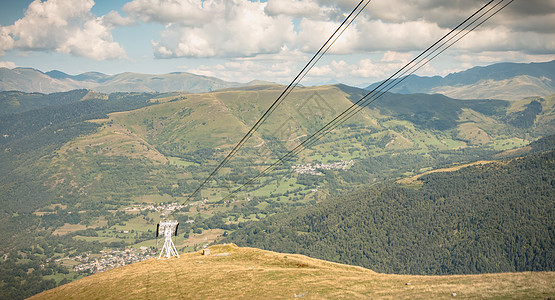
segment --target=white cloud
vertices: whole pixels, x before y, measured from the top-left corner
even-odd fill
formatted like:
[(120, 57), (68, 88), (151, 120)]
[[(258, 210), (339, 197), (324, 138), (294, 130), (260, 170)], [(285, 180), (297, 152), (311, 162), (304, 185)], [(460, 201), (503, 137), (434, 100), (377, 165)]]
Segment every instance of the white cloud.
[(543, 62), (555, 60), (555, 54), (529, 54), (523, 53), (519, 51), (508, 51), (504, 52), (492, 51), (484, 51), (479, 53), (467, 54), (463, 54), (457, 55), (453, 58), (458, 62), (460, 62), (463, 68), (467, 68), (477, 65), (487, 65), (495, 63), (504, 62)]
[[(486, 3), (480, 0), (456, 1), (432, 0), (373, 0), (359, 17), (354, 27), (348, 30), (357, 32), (347, 42), (352, 46), (347, 50), (352, 52), (363, 51), (400, 51), (421, 50), (430, 45)], [(465, 37), (458, 45), (465, 44), (464, 48), (472, 51), (494, 49), (501, 51), (518, 49), (534, 53), (551, 53), (555, 51), (554, 41), (555, 33), (555, 1), (532, 0), (528, 1), (515, 1), (479, 27), (475, 34)], [(336, 7), (346, 13), (354, 7), (358, 1), (345, 0), (337, 2)], [(330, 5), (331, 0), (317, 0), (323, 5)], [(309, 33), (302, 33), (298, 36), (309, 36)], [(301, 45), (304, 41), (298, 41)]]
[(82, 28), (74, 29), (67, 38), (56, 50), (63, 53), (73, 54), (79, 56), (87, 57), (92, 59), (101, 60), (112, 58), (117, 58), (124, 57), (125, 53), (118, 43), (113, 42), (111, 34), (108, 28), (103, 25), (101, 18), (98, 18), (87, 21)]
[[(322, 46), (334, 32), (339, 27), (340, 23), (318, 20), (302, 19), (299, 25), (299, 32), (295, 42), (298, 48), (304, 52), (309, 53), (314, 53), (322, 47)], [(357, 34), (355, 30), (355, 25), (342, 34), (328, 51), (331, 54), (342, 54), (351, 53), (353, 49), (353, 42), (357, 40)]]
[(476, 32), (472, 32), (466, 37), (460, 41), (456, 48), (474, 51), (522, 51), (530, 53), (555, 53), (555, 32), (550, 34), (546, 33), (530, 32), (515, 32), (503, 26), (492, 28), (487, 28)]
[(17, 66), (14, 62), (8, 61), (0, 61), (0, 67), (12, 69), (17, 67)]
[(271, 16), (282, 15), (286, 15), (296, 17), (303, 17), (318, 16), (322, 12), (322, 8), (315, 1), (309, 0), (268, 0), (265, 10), (266, 13)]
[[(125, 51), (112, 34), (115, 27), (134, 25), (143, 22), (140, 27), (148, 30), (143, 41), (124, 39), (137, 48), (141, 42), (152, 47), (155, 58), (223, 58), (219, 64), (206, 60), (188, 62), (188, 70), (233, 81), (247, 81), (259, 79), (288, 83), (336, 29), (350, 11), (358, 4), (360, 0), (269, 0), (265, 2), (257, 0), (130, 0), (118, 11), (118, 7), (103, 16), (97, 17), (92, 14), (93, 0), (34, 0), (23, 17), (10, 26), (0, 26), (0, 56), (13, 49), (27, 51), (53, 51), (100, 60), (125, 57)], [(487, 2), (482, 0), (372, 0), (358, 18), (333, 46), (320, 64), (309, 73), (310, 84), (335, 80), (351, 84), (384, 79)], [(420, 70), (420, 74), (444, 74), (449, 70), (459, 70), (468, 66), (505, 61), (547, 61), (555, 57), (555, 0), (516, 1), (459, 42), (436, 61)], [(149, 34), (158, 28), (163, 28), (154, 38)]]
[(130, 17), (122, 17), (118, 12), (114, 11), (110, 11), (109, 13), (103, 16), (102, 17), (102, 22), (108, 26), (128, 26), (135, 25), (136, 21)]
[[(386, 23), (380, 20), (371, 20), (361, 17), (358, 21), (345, 31), (328, 52), (332, 54), (344, 54), (359, 53), (375, 51), (402, 51), (423, 50), (442, 36), (448, 30), (440, 28), (437, 24), (424, 21), (410, 21), (399, 23)], [(335, 30), (340, 24), (327, 21), (320, 21), (303, 19), (300, 24), (300, 31), (296, 40), (298, 47), (305, 52), (314, 52), (321, 47), (324, 42)]]
[[(122, 7), (127, 14), (138, 20), (163, 24), (167, 27), (160, 34), (160, 38), (152, 42), (155, 56), (161, 58), (190, 57), (214, 57), (235, 59), (263, 54), (277, 54), (283, 46), (309, 54), (316, 52), (345, 17), (359, 2), (358, 0), (269, 0), (265, 3), (242, 0), (133, 0)], [(351, 26), (330, 49), (329, 54), (348, 54), (381, 51), (409, 52), (423, 50), (438, 39), (484, 4), (482, 0), (455, 1), (433, 0), (373, 0)], [(493, 50), (495, 44), (501, 52), (505, 46), (512, 50), (521, 47), (524, 51), (546, 53), (555, 50), (552, 42), (555, 25), (555, 5), (542, 0), (529, 0), (532, 8), (521, 3), (511, 5), (479, 28), (478, 34), (466, 37), (475, 40), (457, 46), (468, 51)], [(506, 28), (506, 33), (499, 28)]]
[(288, 83), (298, 71), (295, 62), (286, 61), (271, 63), (246, 60), (248, 61), (231, 61), (223, 64), (211, 65), (202, 65), (195, 68), (188, 69), (187, 71), (196, 74), (217, 77), (228, 81), (239, 82), (247, 82), (258, 79), (269, 80), (282, 83)]
[(309, 74), (307, 80), (310, 82), (319, 82), (331, 77), (338, 81), (355, 85), (366, 84), (387, 78), (410, 61), (413, 57), (412, 54), (388, 51), (375, 59), (365, 58), (353, 63), (348, 62), (344, 60), (333, 60), (327, 64), (314, 67)]
[(12, 37), (10, 36), (8, 28), (0, 26), (0, 55), (4, 55), (6, 50), (11, 50), (13, 47), (14, 41)]
[(178, 23), (193, 26), (201, 24), (211, 18), (210, 11), (214, 9), (217, 5), (222, 5), (222, 3), (218, 3), (211, 1), (189, 0), (134, 0), (123, 5), (123, 10), (135, 18), (143, 22), (154, 22), (163, 24), (170, 23)]
[(25, 13), (24, 17), (16, 21), (13, 25), (0, 28), (0, 39), (3, 45), (1, 51), (14, 49), (37, 51), (56, 51), (99, 60), (125, 57), (125, 53), (122, 47), (112, 39), (111, 27), (102, 22), (102, 18), (95, 18), (90, 11), (94, 4), (94, 0), (50, 0), (43, 2), (35, 0), (29, 6)]
[[(152, 5), (154, 1), (160, 4), (166, 4), (167, 0), (134, 0), (124, 6), (124, 10), (142, 20), (152, 22), (168, 23), (165, 30), (160, 34), (161, 40), (152, 42), (155, 56), (162, 58), (185, 57), (238, 57), (253, 56), (266, 53), (278, 53), (295, 36), (294, 27), (289, 16), (268, 16), (264, 10), (265, 4), (241, 0), (231, 0), (225, 1), (209, 0), (202, 2), (198, 0), (189, 0), (173, 1), (169, 7), (159, 7), (151, 8), (147, 3)], [(195, 12), (193, 16), (188, 16), (190, 8)], [(165, 12), (168, 8), (172, 8), (171, 12)]]

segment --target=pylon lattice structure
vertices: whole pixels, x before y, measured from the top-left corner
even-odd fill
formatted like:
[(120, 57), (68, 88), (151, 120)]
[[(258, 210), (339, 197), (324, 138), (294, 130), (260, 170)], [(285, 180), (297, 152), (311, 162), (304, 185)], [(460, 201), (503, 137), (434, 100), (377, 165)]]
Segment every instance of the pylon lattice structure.
[(165, 241), (158, 259), (160, 259), (163, 257), (169, 258), (175, 256), (180, 257), (178, 253), (172, 240), (172, 236), (177, 235), (177, 228), (180, 222), (174, 221), (164, 220), (159, 223), (157, 227), (157, 237), (163, 234), (165, 238)]

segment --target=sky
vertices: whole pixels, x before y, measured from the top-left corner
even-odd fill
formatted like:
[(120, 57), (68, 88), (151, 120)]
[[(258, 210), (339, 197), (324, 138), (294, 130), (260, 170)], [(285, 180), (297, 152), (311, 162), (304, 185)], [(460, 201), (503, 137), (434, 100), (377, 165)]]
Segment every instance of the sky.
[[(29, 67), (44, 71), (58, 70), (73, 75), (91, 71), (113, 74), (128, 72), (159, 74), (174, 72), (188, 72), (236, 82), (263, 80), (286, 84), (290, 82), (360, 0), (73, 0), (0, 0), (0, 68)], [(362, 87), (388, 77), (487, 2), (486, 0), (373, 0), (300, 84), (315, 85), (339, 82)], [(555, 60), (555, 0), (516, 0), (418, 72), (422, 76), (442, 76), (476, 66), (484, 66), (499, 62), (539, 62)]]

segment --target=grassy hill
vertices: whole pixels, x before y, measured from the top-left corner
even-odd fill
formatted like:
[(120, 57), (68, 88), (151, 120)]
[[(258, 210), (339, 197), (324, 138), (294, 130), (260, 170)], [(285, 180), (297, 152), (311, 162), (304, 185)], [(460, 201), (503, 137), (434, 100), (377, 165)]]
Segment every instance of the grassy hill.
[[(231, 149), (279, 94), (283, 87), (276, 85), (264, 85), (229, 89), (200, 94), (178, 93), (120, 93), (107, 95), (83, 90), (50, 95), (3, 92), (0, 98), (0, 107), (7, 112), (0, 122), (2, 152), (0, 167), (4, 176), (0, 178), (4, 205), (3, 213), (32, 212), (51, 205), (66, 205), (68, 211), (111, 210), (142, 203), (179, 202), (188, 205), (187, 196)], [(388, 94), (304, 151), (293, 161), (267, 176), (239, 198), (258, 198), (255, 211), (249, 209), (251, 218), (258, 219), (294, 204), (303, 205), (379, 180), (414, 175), (435, 167), (477, 159), (479, 156), (517, 148), (552, 132), (555, 120), (554, 106), (555, 96), (523, 99), (519, 101), (456, 100), (440, 95), (410, 95)], [(285, 152), (291, 149), (362, 95), (364, 90), (338, 85), (315, 87), (299, 87), (261, 127), (222, 172), (200, 194), (213, 206), (228, 192), (242, 183)], [(352, 166), (342, 170), (326, 170), (319, 176), (291, 172), (294, 165), (328, 164), (351, 160)], [(247, 216), (240, 214), (226, 222), (241, 222)], [(214, 211), (230, 211), (231, 207)]]
[[(50, 163), (66, 175), (55, 177), (57, 181), (76, 182), (78, 186), (89, 186), (88, 195), (95, 195), (95, 189), (107, 186), (99, 175), (97, 164), (104, 160), (113, 160), (117, 157), (131, 158), (130, 164), (147, 164), (154, 168), (166, 170), (161, 174), (181, 172), (172, 183), (165, 180), (155, 185), (157, 189), (172, 190), (171, 195), (179, 197), (191, 192), (190, 187), (203, 179), (243, 136), (281, 91), (282, 87), (269, 85), (252, 88), (237, 88), (202, 94), (188, 94), (156, 98), (150, 106), (135, 110), (111, 114), (108, 118), (96, 121), (101, 126), (98, 132), (67, 143)], [(364, 110), (297, 158), (294, 164), (323, 163), (374, 158), (397, 152), (422, 160), (421, 154), (463, 150), (468, 153), (478, 150), (494, 151), (514, 148), (526, 144), (527, 132), (549, 134), (553, 117), (553, 98), (532, 98), (512, 103), (504, 101), (461, 101), (438, 95), (396, 95), (388, 94), (371, 109)], [(232, 189), (266, 165), (296, 146), (309, 134), (317, 130), (335, 115), (351, 105), (351, 99), (360, 91), (348, 91), (337, 86), (298, 88), (258, 130), (222, 173), (210, 186), (213, 190), (208, 190), (201, 195), (214, 200), (226, 192), (219, 187), (226, 184), (226, 190)], [(88, 174), (85, 181), (78, 178), (74, 172), (67, 172), (70, 161), (79, 161), (82, 170)], [(429, 162), (422, 162), (405, 169), (400, 174), (431, 166)], [(295, 188), (277, 188), (280, 194), (289, 194), (300, 187), (296, 182), (287, 182)], [(447, 155), (452, 159), (469, 159), (460, 152)], [(540, 109), (526, 111), (528, 103), (539, 103)], [(127, 177), (127, 183), (139, 180)], [(253, 191), (252, 195), (267, 196)], [(133, 161), (141, 157), (143, 162)]]
[(258, 298), (281, 299), (299, 298), (308, 299), (331, 299), (344, 298), (348, 299), (389, 298), (401, 299), (430, 298), (461, 298), (543, 299), (555, 296), (555, 289), (551, 283), (555, 280), (555, 274), (551, 272), (486, 274), (478, 275), (431, 276), (390, 275), (376, 273), (367, 269), (319, 260), (300, 255), (278, 253), (252, 248), (244, 248), (231, 245), (210, 246), (211, 255), (205, 257), (198, 252), (184, 254), (179, 258), (174, 258), (161, 260), (153, 259), (87, 277), (36, 295), (29, 299), (186, 299), (196, 298), (205, 299), (247, 299)]

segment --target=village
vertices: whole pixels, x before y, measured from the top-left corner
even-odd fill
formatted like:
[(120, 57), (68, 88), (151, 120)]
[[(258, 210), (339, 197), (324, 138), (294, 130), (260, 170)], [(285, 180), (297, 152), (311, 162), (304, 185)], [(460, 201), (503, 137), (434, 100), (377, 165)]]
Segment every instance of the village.
[(162, 203), (156, 204), (150, 204), (146, 205), (142, 204), (139, 204), (124, 208), (124, 210), (129, 212), (138, 211), (142, 211), (149, 210), (147, 211), (167, 212), (171, 212), (180, 210), (189, 206), (189, 204), (185, 204), (185, 205), (174, 202), (175, 203), (170, 203), (166, 204)]
[[(105, 250), (101, 251), (101, 257), (95, 257), (85, 254), (76, 256), (72, 259), (81, 263), (74, 266), (73, 269), (74, 272), (83, 272), (93, 274), (105, 271), (129, 264), (146, 260), (155, 257), (155, 253), (153, 249), (148, 247), (140, 247), (140, 249), (130, 248), (123, 250)], [(64, 260), (68, 260), (69, 258), (56, 259), (58, 263)]]
[(180, 204), (176, 202), (170, 203), (164, 204), (166, 203), (150, 204), (137, 204), (123, 208), (123, 210), (129, 213), (134, 212), (148, 211), (155, 212), (160, 212), (161, 216), (164, 216), (169, 213), (176, 211), (181, 211), (185, 210), (189, 207), (206, 204), (209, 200), (206, 198), (204, 198), (200, 201), (196, 201), (191, 203), (185, 204)]
[(345, 170), (353, 164), (353, 160), (346, 161), (342, 159), (341, 161), (330, 163), (325, 164), (321, 163), (317, 163), (313, 165), (309, 163), (304, 165), (295, 165), (291, 167), (296, 173), (301, 174), (306, 174), (310, 175), (323, 176), (324, 174), (318, 170)]

